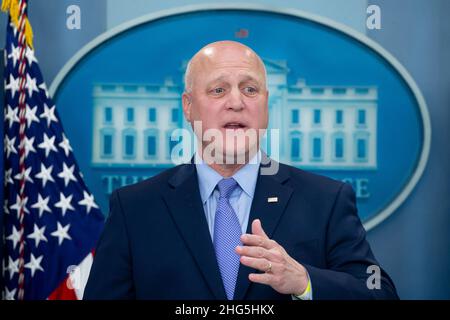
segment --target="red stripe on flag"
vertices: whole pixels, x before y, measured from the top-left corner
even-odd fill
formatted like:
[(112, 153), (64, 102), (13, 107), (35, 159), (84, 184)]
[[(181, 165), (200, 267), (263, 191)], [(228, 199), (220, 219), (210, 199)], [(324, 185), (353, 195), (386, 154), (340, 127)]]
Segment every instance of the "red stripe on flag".
[(48, 298), (48, 300), (78, 300), (78, 297), (77, 297), (74, 289), (70, 289), (67, 284), (69, 280), (70, 282), (69, 275), (51, 294)]

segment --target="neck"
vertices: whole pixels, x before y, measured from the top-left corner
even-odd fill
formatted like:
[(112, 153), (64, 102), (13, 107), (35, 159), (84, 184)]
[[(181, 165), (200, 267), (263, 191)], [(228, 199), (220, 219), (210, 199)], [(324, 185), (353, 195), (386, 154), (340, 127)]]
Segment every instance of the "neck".
[(209, 166), (223, 177), (229, 177), (233, 176), (236, 172), (246, 164), (221, 164), (211, 163), (213, 164), (209, 164)]
[[(230, 177), (234, 175), (237, 171), (250, 162), (251, 159), (255, 156), (258, 151), (250, 153), (250, 151), (247, 151), (245, 155), (245, 162), (243, 163), (237, 163), (237, 161), (233, 161), (235, 162), (230, 164), (228, 163), (221, 163), (221, 164), (214, 162), (210, 163), (207, 161), (205, 161), (206, 164), (218, 173), (223, 177)], [(203, 151), (201, 155), (203, 159)]]

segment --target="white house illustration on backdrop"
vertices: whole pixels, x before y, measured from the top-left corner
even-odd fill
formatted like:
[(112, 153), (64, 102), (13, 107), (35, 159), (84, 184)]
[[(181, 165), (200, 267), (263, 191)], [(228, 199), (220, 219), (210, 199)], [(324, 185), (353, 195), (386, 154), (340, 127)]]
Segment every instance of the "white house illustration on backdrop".
[[(358, 170), (377, 169), (377, 108), (378, 92), (376, 87), (346, 86), (309, 86), (304, 79), (300, 79), (294, 84), (287, 84), (287, 76), (289, 72), (286, 61), (276, 61), (264, 59), (267, 70), (270, 96), (269, 105), (269, 128), (279, 128), (280, 145), (279, 152), (280, 161), (308, 169), (343, 170)], [(181, 106), (182, 86), (175, 84), (169, 76), (162, 85), (144, 84), (127, 84), (119, 83), (95, 84), (93, 91), (93, 143), (92, 164), (96, 167), (154, 167), (171, 165), (170, 152), (178, 142), (170, 139), (173, 130), (177, 128), (188, 128), (189, 126), (184, 119)]]

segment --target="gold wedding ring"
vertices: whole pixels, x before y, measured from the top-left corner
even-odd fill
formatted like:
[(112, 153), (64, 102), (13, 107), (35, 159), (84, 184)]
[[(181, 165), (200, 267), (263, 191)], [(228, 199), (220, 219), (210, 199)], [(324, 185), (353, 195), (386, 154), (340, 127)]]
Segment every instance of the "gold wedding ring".
[(269, 273), (272, 269), (272, 265), (270, 261), (269, 260), (269, 264), (267, 270), (264, 272)]

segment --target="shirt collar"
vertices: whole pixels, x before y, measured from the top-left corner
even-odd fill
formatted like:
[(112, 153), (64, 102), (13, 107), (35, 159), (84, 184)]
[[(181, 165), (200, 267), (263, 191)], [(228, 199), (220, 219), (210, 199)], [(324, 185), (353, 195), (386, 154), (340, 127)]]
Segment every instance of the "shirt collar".
[[(201, 158), (196, 151), (195, 156), (195, 163), (198, 177), (200, 193), (203, 205), (208, 200), (215, 188), (217, 184), (223, 177), (208, 165), (204, 163), (202, 158)], [(232, 176), (236, 181), (244, 192), (251, 198), (253, 198), (257, 180), (261, 158), (261, 152), (260, 149), (249, 162), (242, 167)]]

